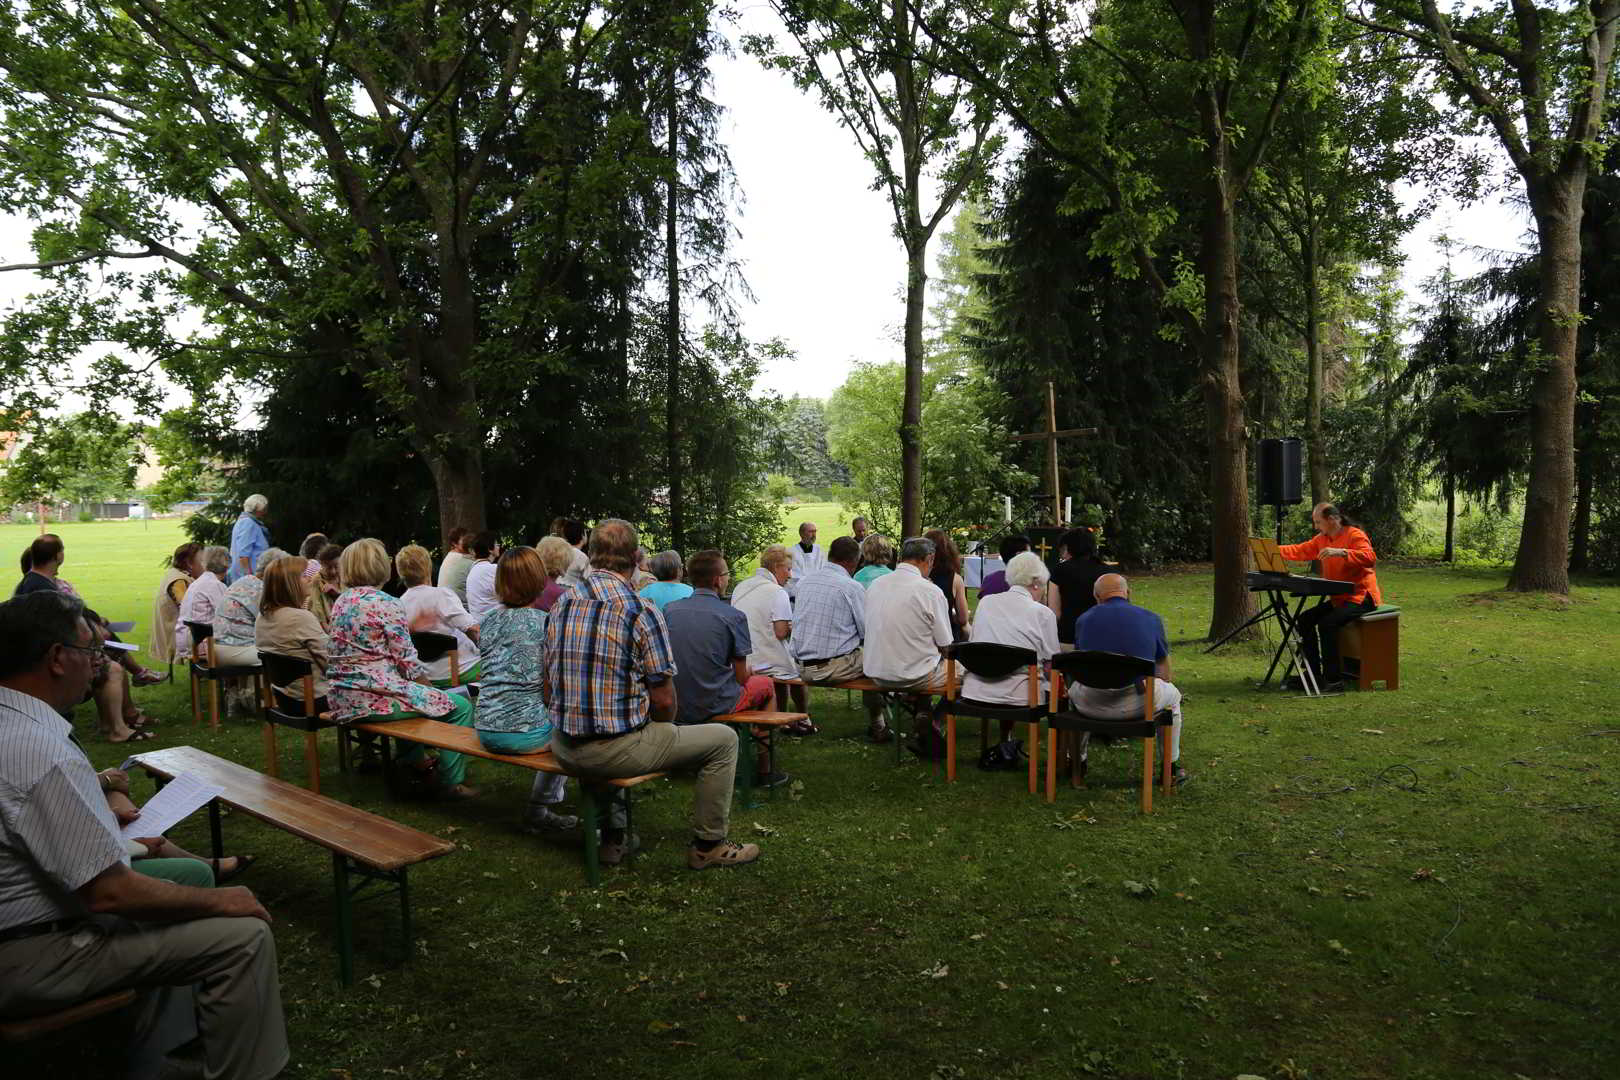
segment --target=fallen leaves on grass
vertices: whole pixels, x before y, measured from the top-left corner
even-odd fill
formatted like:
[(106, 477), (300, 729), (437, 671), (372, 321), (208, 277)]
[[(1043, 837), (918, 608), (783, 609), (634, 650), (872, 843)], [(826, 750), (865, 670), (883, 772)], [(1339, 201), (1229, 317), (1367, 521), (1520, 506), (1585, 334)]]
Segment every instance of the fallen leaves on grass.
[(949, 974), (949, 966), (942, 962), (938, 962), (934, 966), (924, 970), (919, 974), (923, 977), (937, 979), (946, 978)]
[(1139, 899), (1149, 899), (1158, 893), (1154, 884), (1128, 880), (1122, 882), (1123, 887), (1128, 894)]

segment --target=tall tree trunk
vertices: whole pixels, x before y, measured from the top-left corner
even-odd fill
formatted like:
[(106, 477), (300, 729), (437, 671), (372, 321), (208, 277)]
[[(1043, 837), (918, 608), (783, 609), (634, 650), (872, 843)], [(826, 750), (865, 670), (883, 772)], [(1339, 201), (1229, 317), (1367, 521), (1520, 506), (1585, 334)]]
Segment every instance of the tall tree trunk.
[(1539, 347), (1542, 355), (1531, 393), (1531, 462), (1519, 548), (1507, 585), (1511, 590), (1567, 593), (1571, 505), (1574, 486), (1574, 416), (1577, 384), (1575, 368), (1580, 289), (1580, 219), (1585, 183), (1585, 169), (1577, 168), (1574, 176), (1562, 176), (1528, 186), (1540, 241)]
[(1214, 592), (1209, 637), (1216, 640), (1244, 622), (1253, 612), (1252, 594), (1248, 590), (1245, 576), (1250, 522), (1243, 395), (1240, 381), (1238, 273), (1234, 212), (1218, 173), (1205, 200), (1202, 261), (1205, 284), (1205, 300), (1202, 367), (1210, 459)]
[(680, 452), (680, 400), (681, 330), (678, 231), (679, 134), (678, 96), (675, 70), (672, 65), (668, 86), (667, 115), (669, 146), (669, 175), (667, 181), (666, 234), (666, 279), (667, 297), (665, 333), (667, 376), (666, 393), (666, 464), (668, 484), (670, 544), (674, 550), (685, 551), (683, 476)]
[(1456, 480), (1454, 471), (1448, 464), (1444, 484), (1446, 505), (1445, 533), (1443, 559), (1448, 564), (1454, 561), (1455, 547), (1454, 549), (1456, 510)]
[[(909, 246), (908, 252), (904, 354), (905, 373), (900, 435), (902, 472), (901, 515), (903, 537), (919, 536), (922, 531), (923, 455), (922, 450), (922, 402), (924, 363), (923, 350), (923, 324), (926, 294), (926, 243), (919, 242)], [(940, 527), (947, 528), (959, 523), (939, 522)]]
[(1307, 390), (1307, 435), (1312, 506), (1329, 500), (1328, 472), (1322, 422), (1324, 379), (1320, 325), (1320, 282), (1314, 222), (1311, 226), (1304, 254), (1306, 315), (1305, 337), (1308, 373)]
[(1590, 566), (1590, 538), (1595, 471), (1594, 455), (1588, 447), (1578, 448), (1575, 462), (1577, 478), (1571, 550), (1568, 569), (1572, 572), (1585, 572)]
[(475, 532), (482, 531), (487, 527), (485, 494), (482, 472), (481, 450), (474, 446), (455, 445), (448, 452), (435, 449), (425, 451), (423, 456), (435, 481), (441, 529), (441, 542), (448, 549), (448, 534), (453, 527), (460, 526)]

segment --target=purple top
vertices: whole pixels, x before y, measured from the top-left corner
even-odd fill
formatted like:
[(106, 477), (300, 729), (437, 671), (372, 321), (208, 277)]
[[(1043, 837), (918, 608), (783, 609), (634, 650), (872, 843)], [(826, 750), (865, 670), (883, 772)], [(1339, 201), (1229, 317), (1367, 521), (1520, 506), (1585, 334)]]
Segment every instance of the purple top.
[(979, 591), (980, 598), (1006, 592), (1010, 589), (1007, 583), (1005, 570), (999, 570), (983, 578)]

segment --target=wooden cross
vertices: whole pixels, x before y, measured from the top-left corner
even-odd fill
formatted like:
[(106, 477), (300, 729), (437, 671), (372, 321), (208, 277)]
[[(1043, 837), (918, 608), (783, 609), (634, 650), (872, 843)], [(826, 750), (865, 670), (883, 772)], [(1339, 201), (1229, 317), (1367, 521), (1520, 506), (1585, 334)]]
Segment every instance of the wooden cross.
[(1051, 546), (1043, 535), (1039, 541), (1033, 546), (1040, 552), (1040, 556), (1043, 562), (1047, 562)]
[(1092, 436), (1098, 433), (1098, 428), (1082, 428), (1058, 430), (1056, 426), (1055, 393), (1054, 382), (1047, 381), (1047, 423), (1045, 432), (1014, 435), (1013, 439), (1019, 441), (1041, 439), (1047, 441), (1047, 458), (1046, 469), (1051, 501), (1051, 522), (1055, 527), (1065, 524), (1062, 519), (1063, 512), (1058, 465), (1057, 440), (1062, 438)]

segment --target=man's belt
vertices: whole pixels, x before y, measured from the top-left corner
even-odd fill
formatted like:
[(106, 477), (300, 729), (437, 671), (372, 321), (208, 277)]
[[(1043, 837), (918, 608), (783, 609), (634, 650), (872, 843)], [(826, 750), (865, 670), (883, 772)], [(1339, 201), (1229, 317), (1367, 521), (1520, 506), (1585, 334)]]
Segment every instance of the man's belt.
[(16, 941), (52, 933), (63, 932), (81, 927), (86, 921), (81, 918), (66, 918), (0, 930), (0, 944)]

